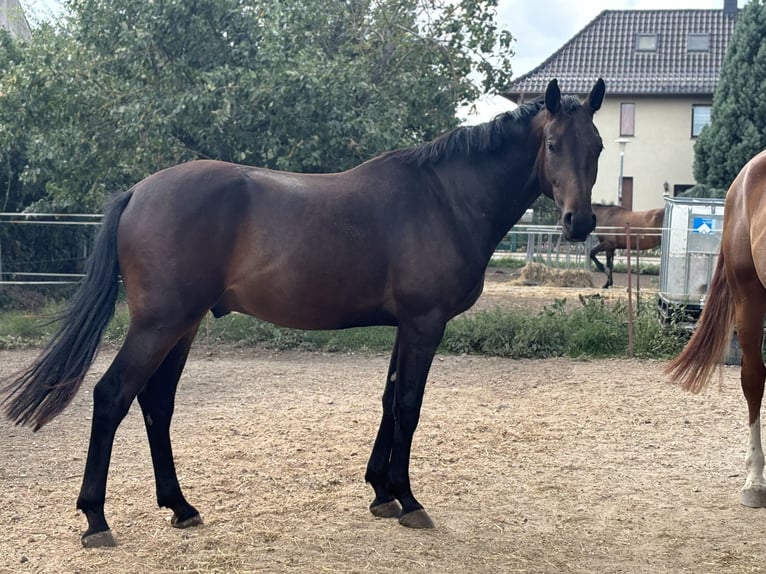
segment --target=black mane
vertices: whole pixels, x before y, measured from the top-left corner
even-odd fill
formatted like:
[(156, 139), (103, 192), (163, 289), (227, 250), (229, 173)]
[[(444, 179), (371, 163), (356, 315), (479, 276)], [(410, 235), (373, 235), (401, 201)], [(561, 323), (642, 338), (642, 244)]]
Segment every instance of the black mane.
[[(525, 103), (513, 110), (499, 114), (488, 122), (473, 126), (463, 126), (446, 133), (431, 141), (412, 148), (393, 151), (392, 155), (419, 166), (428, 163), (439, 163), (457, 155), (468, 155), (494, 152), (521, 130), (526, 128), (531, 120), (544, 105), (544, 98), (541, 96), (533, 100)], [(563, 96), (561, 102), (563, 112), (572, 112), (581, 105), (579, 100), (573, 96)]]

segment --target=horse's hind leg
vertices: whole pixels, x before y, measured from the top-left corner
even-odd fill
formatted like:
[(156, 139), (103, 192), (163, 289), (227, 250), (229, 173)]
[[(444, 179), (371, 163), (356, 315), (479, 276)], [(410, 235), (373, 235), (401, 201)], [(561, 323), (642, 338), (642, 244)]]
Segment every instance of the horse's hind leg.
[(389, 365), (382, 401), (383, 407), (383, 413), (374, 445), (367, 467), (365, 479), (373, 488), (375, 492), (375, 498), (370, 505), (370, 510), (374, 516), (386, 518), (399, 518), (401, 511), (401, 507), (390, 491), (388, 483), (388, 471), (394, 435), (394, 395), (396, 383), (398, 355), (398, 330), (397, 332)]
[[(766, 368), (763, 362), (762, 353), (764, 316), (766, 312), (766, 292), (758, 281), (754, 281), (739, 293), (735, 293), (737, 335), (742, 352), (741, 385), (748, 407), (749, 443), (745, 461), (747, 472), (746, 482), (741, 492), (741, 504), (751, 507), (766, 507), (766, 482), (763, 477), (764, 461), (761, 439), (760, 413), (766, 376)], [(747, 293), (747, 305), (742, 303), (741, 293)]]
[(82, 542), (85, 547), (114, 546), (115, 542), (104, 515), (104, 507), (107, 477), (114, 437), (117, 429), (140, 390), (147, 382), (186, 329), (171, 330), (166, 324), (161, 330), (152, 326), (137, 328), (132, 325), (122, 347), (107, 371), (95, 387), (93, 393), (94, 406), (90, 440), (83, 481), (77, 503), (77, 508), (84, 512), (88, 522), (88, 528), (82, 536)]
[(600, 243), (591, 249), (589, 255), (590, 259), (591, 259), (596, 267), (597, 271), (601, 272), (605, 271), (604, 265), (597, 259), (596, 255), (604, 250)]
[(191, 345), (196, 334), (198, 325), (194, 326), (176, 345), (168, 354), (162, 363), (138, 395), (138, 401), (142, 411), (150, 448), (155, 477), (157, 502), (159, 506), (171, 509), (173, 513), (171, 524), (176, 527), (183, 528), (201, 524), (202, 520), (197, 510), (187, 502), (182, 493), (178, 480), (174, 463), (170, 435), (170, 426), (173, 413), (175, 396), (177, 385), (186, 362)]

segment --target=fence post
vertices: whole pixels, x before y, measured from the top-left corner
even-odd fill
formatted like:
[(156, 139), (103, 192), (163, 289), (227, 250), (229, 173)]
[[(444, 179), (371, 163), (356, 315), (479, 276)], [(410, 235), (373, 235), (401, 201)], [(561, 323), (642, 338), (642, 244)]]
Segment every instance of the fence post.
[(626, 242), (627, 275), (626, 276), (628, 301), (627, 303), (628, 321), (628, 354), (629, 358), (633, 358), (633, 322), (632, 299), (632, 278), (631, 267), (630, 224), (629, 222), (625, 224)]

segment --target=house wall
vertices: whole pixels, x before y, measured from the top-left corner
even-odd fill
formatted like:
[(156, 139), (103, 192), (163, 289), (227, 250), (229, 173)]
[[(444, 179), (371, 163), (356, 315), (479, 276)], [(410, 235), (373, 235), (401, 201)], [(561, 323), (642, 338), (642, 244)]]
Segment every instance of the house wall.
[(31, 34), (29, 26), (21, 6), (18, 0), (0, 0), (0, 27), (9, 30), (15, 37), (27, 40), (31, 39)]
[(633, 210), (638, 211), (660, 207), (664, 207), (664, 182), (668, 183), (670, 196), (675, 185), (690, 185), (695, 183), (693, 176), (694, 144), (696, 138), (691, 137), (692, 104), (712, 104), (712, 97), (658, 97), (610, 96), (608, 92), (604, 103), (593, 119), (604, 141), (604, 149), (600, 158), (598, 178), (593, 191), (593, 202), (617, 204), (618, 195), (620, 158), (618, 144), (620, 120), (620, 104), (624, 102), (635, 102), (635, 134), (626, 145), (623, 161), (623, 177), (633, 177)]

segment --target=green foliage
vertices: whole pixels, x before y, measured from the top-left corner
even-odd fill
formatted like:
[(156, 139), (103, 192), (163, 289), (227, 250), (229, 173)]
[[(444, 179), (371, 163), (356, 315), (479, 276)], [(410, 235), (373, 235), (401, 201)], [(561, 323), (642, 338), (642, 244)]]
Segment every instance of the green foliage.
[[(625, 302), (611, 303), (599, 297), (590, 299), (584, 298), (569, 306), (566, 299), (556, 300), (539, 313), (520, 311), (484, 311), (458, 317), (448, 323), (440, 349), (444, 353), (487, 355), (514, 358), (546, 358), (564, 356), (579, 358), (598, 358), (626, 356), (628, 352), (628, 314)], [(234, 313), (220, 319), (206, 318), (197, 336), (197, 344), (248, 346), (277, 350), (298, 350), (332, 352), (391, 352), (395, 331), (393, 327), (371, 327), (332, 331), (304, 331), (282, 328), (246, 315)], [(643, 301), (634, 314), (634, 356), (646, 358), (668, 358), (678, 353), (688, 338), (686, 330), (672, 326), (666, 328), (658, 321), (655, 304)], [(0, 315), (0, 348), (38, 345), (50, 335), (55, 325), (48, 322), (54, 311), (46, 307), (43, 318), (31, 313), (7, 312)], [(128, 307), (121, 301), (105, 335), (105, 344), (120, 345), (126, 334), (129, 324)]]
[(234, 313), (220, 319), (205, 321), (197, 337), (198, 341), (207, 344), (228, 344), (240, 346), (256, 346), (268, 349), (281, 350), (296, 350), (338, 352), (359, 351), (390, 352), (394, 338), (394, 330), (389, 327), (375, 327), (351, 329), (338, 331), (304, 331), (284, 328), (244, 315)]
[(66, 17), (56, 24), (38, 26), (30, 43), (18, 46), (5, 39), (0, 45), (0, 178), (4, 168), (15, 207), (41, 201), (51, 210), (97, 210), (106, 194), (126, 188), (153, 171), (194, 158), (212, 158), (288, 170), (332, 172), (348, 168), (384, 150), (420, 143), (456, 126), (455, 108), (475, 99), (479, 92), (500, 89), (510, 78), (511, 35), (496, 26), (496, 0), (350, 0), (345, 2), (317, 0), (262, 0), (256, 3), (239, 0), (198, 0), (158, 2), (123, 0), (68, 0)]
[[(659, 276), (660, 272), (660, 265), (655, 263), (647, 264), (641, 263), (640, 268), (632, 261), (631, 268), (631, 272), (635, 274), (636, 273), (643, 275)], [(614, 263), (613, 268), (613, 272), (620, 273), (627, 273), (627, 264), (621, 261), (619, 261)]]
[(52, 334), (56, 323), (52, 323), (50, 314), (41, 315), (22, 311), (11, 311), (3, 313), (0, 322), (0, 349), (11, 349), (42, 345)]
[(628, 344), (627, 319), (627, 308), (625, 304), (619, 301), (610, 305), (602, 298), (583, 300), (583, 305), (572, 312), (568, 319), (568, 327), (569, 337), (567, 341), (567, 354), (576, 357), (603, 357), (618, 356), (627, 354)]
[(494, 257), (489, 261), (488, 266), (490, 268), (517, 269), (523, 268), (526, 264), (526, 259), (506, 256), (499, 257)]
[(544, 195), (540, 195), (533, 203), (531, 207), (534, 211), (533, 219), (533, 223), (537, 225), (555, 225), (559, 223), (560, 215), (558, 208), (553, 200)]
[[(567, 307), (566, 300), (557, 300), (548, 308), (537, 314), (518, 312), (489, 311), (458, 318), (449, 323), (441, 348), (448, 352), (494, 355), (512, 358), (544, 358), (562, 356), (597, 358), (626, 356), (628, 351), (627, 306), (620, 302), (610, 304), (601, 298), (581, 300), (581, 305), (572, 309)], [(680, 330), (665, 330), (659, 322), (653, 305), (643, 304), (634, 318), (634, 356), (648, 358), (668, 358), (679, 352), (685, 340)]]
[(766, 146), (766, 51), (763, 40), (766, 29), (766, 5), (763, 0), (751, 0), (741, 10), (721, 69), (720, 78), (715, 91), (711, 113), (711, 123), (703, 129), (695, 144), (694, 177), (699, 182), (716, 189), (727, 189), (746, 162)]

